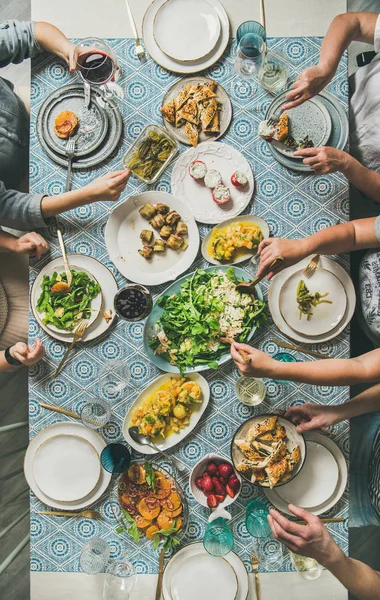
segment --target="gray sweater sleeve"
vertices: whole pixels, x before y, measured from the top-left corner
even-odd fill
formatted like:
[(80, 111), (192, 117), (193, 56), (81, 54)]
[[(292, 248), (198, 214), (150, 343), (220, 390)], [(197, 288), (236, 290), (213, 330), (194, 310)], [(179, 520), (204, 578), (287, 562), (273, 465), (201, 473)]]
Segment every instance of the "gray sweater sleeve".
[(12, 190), (7, 190), (3, 182), (0, 181), (0, 226), (10, 227), (10, 228), (28, 231), (38, 228), (47, 227), (41, 212), (41, 201), (45, 194), (30, 194)]
[(11, 63), (20, 63), (25, 59), (33, 57), (43, 51), (35, 37), (34, 32), (34, 22), (24, 22), (13, 20), (8, 20), (0, 25), (0, 67), (4, 67)]

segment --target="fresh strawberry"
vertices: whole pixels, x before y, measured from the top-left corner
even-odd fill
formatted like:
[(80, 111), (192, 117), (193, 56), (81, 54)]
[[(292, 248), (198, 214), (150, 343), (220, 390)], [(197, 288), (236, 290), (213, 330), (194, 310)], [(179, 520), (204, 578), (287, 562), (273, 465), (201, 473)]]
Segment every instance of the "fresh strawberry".
[(211, 462), (210, 462), (207, 467), (207, 473), (211, 476), (219, 475), (218, 474), (218, 467), (215, 463)]
[(202, 490), (203, 488), (203, 479), (200, 477), (195, 480), (195, 484), (197, 488)]
[(220, 495), (224, 495), (225, 497), (226, 491), (226, 487), (222, 484), (219, 482), (218, 481), (218, 485), (214, 485), (214, 490), (215, 494)]
[(232, 498), (236, 497), (235, 496), (235, 491), (228, 485), (230, 484), (227, 484), (226, 489), (227, 494)]
[(228, 479), (224, 477), (219, 477), (220, 484), (221, 482), (224, 486), (225, 485), (228, 483)]
[(230, 478), (228, 484), (228, 485), (232, 490), (237, 491), (240, 487), (240, 483), (237, 477), (233, 474)]
[(218, 503), (220, 503), (224, 501), (225, 497), (225, 495), (215, 495), (216, 500), (217, 498)]
[(219, 485), (220, 481), (219, 482), (219, 477), (213, 476), (215, 477), (210, 478), (212, 479), (212, 482), (214, 486), (217, 485), (215, 486)]
[(210, 494), (207, 499), (207, 503), (208, 507), (213, 508), (215, 508), (216, 507), (218, 503), (215, 495), (214, 494)]
[(210, 476), (206, 474), (206, 476), (203, 476), (202, 481), (202, 489), (205, 491), (212, 491), (214, 487), (213, 482), (210, 477)]
[(224, 478), (228, 478), (231, 474), (233, 472), (233, 468), (231, 464), (227, 463), (221, 463), (218, 467), (219, 472), (220, 476)]
[(209, 475), (206, 470), (205, 473), (204, 471), (201, 477), (203, 477), (201, 478), (209, 476)]

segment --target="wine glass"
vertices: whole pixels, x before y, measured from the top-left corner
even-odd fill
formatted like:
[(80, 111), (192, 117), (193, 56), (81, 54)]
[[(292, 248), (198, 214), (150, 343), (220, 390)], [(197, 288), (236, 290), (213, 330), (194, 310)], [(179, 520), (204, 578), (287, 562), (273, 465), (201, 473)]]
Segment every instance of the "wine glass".
[(83, 548), (80, 555), (80, 566), (82, 571), (88, 574), (93, 575), (103, 572), (108, 562), (110, 554), (110, 547), (106, 541), (99, 537), (94, 537), (86, 543)]
[(283, 560), (283, 548), (282, 544), (271, 536), (264, 538), (253, 538), (253, 551), (257, 554), (260, 564), (264, 566), (267, 571), (275, 571), (280, 568)]
[(321, 575), (322, 571), (322, 567), (315, 559), (290, 552), (290, 555), (292, 563), (301, 577), (308, 580), (312, 580), (316, 579)]
[(233, 62), (235, 70), (239, 76), (232, 82), (237, 95), (241, 97), (245, 97), (249, 91), (252, 96), (257, 90), (257, 85), (256, 81), (262, 65), (264, 52), (264, 41), (262, 37), (256, 34), (246, 33), (241, 39), (238, 45)]
[(276, 52), (270, 51), (267, 53), (258, 77), (260, 85), (273, 95), (277, 95), (284, 91), (287, 87), (288, 73), (288, 60), (285, 54), (277, 51)]
[(104, 579), (103, 596), (104, 600), (128, 600), (136, 580), (136, 576), (134, 568), (131, 562), (124, 558), (123, 560), (113, 561), (108, 565), (106, 574)]
[(77, 61), (78, 70), (83, 80), (85, 85), (101, 87), (106, 98), (110, 98), (117, 97), (121, 99), (124, 97), (124, 91), (115, 83), (116, 75), (119, 69), (116, 58), (111, 48), (105, 41), (98, 38), (86, 38), (79, 43), (80, 52)]

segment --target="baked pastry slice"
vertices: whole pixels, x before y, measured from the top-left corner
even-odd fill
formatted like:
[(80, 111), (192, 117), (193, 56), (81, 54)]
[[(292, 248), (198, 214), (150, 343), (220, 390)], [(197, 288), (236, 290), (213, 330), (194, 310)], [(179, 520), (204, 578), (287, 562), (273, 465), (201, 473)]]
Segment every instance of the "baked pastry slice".
[(184, 128), (185, 135), (186, 135), (191, 145), (195, 147), (198, 143), (198, 128), (193, 124), (187, 121)]
[(163, 116), (167, 121), (171, 123), (175, 123), (176, 117), (176, 113), (174, 104), (174, 100), (171, 100), (161, 108), (161, 112)]

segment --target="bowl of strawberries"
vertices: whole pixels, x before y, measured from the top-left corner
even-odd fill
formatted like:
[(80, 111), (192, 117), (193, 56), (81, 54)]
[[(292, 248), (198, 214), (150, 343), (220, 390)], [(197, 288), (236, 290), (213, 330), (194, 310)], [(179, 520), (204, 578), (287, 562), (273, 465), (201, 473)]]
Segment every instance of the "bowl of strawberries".
[(191, 473), (189, 480), (191, 493), (196, 500), (203, 506), (215, 509), (219, 507), (223, 508), (231, 504), (236, 500), (240, 493), (241, 487), (241, 477), (235, 470), (231, 462), (220, 455), (212, 454), (208, 454), (196, 464)]

